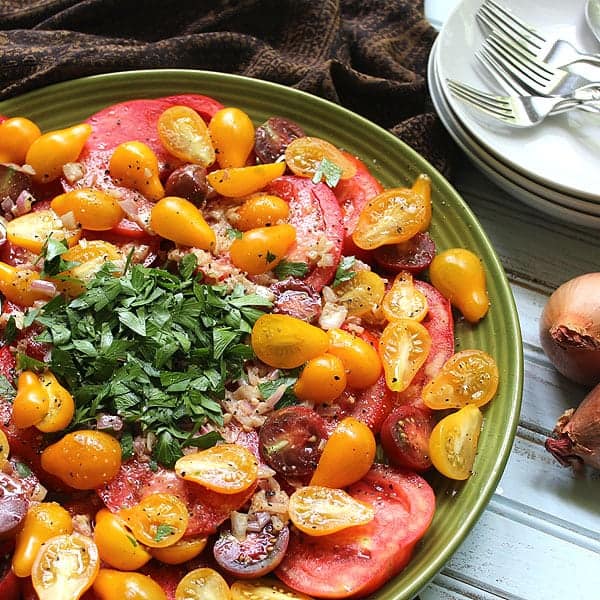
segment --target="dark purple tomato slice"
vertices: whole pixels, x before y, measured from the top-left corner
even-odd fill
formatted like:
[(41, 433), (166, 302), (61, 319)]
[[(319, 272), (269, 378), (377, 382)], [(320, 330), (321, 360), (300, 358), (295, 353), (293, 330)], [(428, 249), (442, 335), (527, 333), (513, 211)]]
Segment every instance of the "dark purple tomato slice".
[(274, 412), (269, 416), (259, 431), (259, 445), (261, 456), (269, 466), (279, 473), (287, 477), (302, 477), (312, 474), (316, 468), (322, 451), (323, 440), (327, 438), (326, 424), (323, 418), (310, 408), (302, 406), (290, 406)]
[(258, 532), (247, 532), (244, 540), (239, 540), (228, 530), (222, 531), (213, 548), (214, 557), (219, 566), (229, 574), (239, 578), (255, 578), (265, 575), (275, 569), (283, 559), (289, 543), (289, 530), (287, 526), (278, 532), (274, 531), (270, 523)]
[(419, 273), (428, 268), (435, 255), (436, 251), (435, 243), (427, 232), (420, 232), (408, 241), (402, 243), (382, 246), (373, 251), (373, 258), (379, 267), (387, 271), (395, 273), (402, 271), (408, 271), (414, 274)]

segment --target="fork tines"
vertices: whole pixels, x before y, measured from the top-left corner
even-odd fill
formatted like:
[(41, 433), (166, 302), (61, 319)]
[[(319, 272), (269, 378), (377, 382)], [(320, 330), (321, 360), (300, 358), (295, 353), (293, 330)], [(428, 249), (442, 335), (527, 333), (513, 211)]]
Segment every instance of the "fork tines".
[(497, 118), (506, 119), (512, 117), (513, 111), (508, 101), (504, 98), (483, 92), (465, 84), (451, 79), (447, 79), (448, 88), (458, 97), (479, 109)]

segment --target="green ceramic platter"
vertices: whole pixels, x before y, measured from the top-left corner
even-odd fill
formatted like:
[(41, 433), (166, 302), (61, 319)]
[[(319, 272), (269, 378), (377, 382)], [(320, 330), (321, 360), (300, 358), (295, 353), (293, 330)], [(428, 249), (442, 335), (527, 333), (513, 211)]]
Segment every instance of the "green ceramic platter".
[(452, 187), (430, 164), (394, 136), (367, 120), (330, 102), (296, 90), (267, 82), (225, 74), (187, 70), (151, 70), (108, 74), (75, 80), (47, 87), (0, 103), (0, 113), (10, 116), (23, 115), (35, 120), (44, 131), (77, 123), (108, 104), (134, 98), (155, 97), (180, 93), (198, 93), (213, 96), (224, 104), (245, 109), (257, 124), (274, 115), (283, 116), (300, 123), (308, 134), (322, 137), (362, 158), (384, 186), (411, 185), (418, 173), (426, 173), (432, 178), (433, 218), (430, 232), (439, 249), (458, 246), (472, 249), (482, 260), (485, 267), (491, 306), (489, 313), (481, 323), (473, 327), (459, 320), (456, 329), (457, 349), (480, 348), (494, 356), (499, 366), (501, 384), (496, 397), (484, 410), (484, 424), (473, 474), (467, 482), (453, 482), (433, 474), (428, 476), (437, 493), (437, 510), (432, 526), (418, 546), (408, 567), (373, 596), (379, 600), (408, 599), (417, 594), (441, 569), (470, 531), (492, 496), (506, 463), (512, 444), (519, 416), (523, 375), (521, 335), (513, 297), (501, 265), (488, 239), (472, 212)]

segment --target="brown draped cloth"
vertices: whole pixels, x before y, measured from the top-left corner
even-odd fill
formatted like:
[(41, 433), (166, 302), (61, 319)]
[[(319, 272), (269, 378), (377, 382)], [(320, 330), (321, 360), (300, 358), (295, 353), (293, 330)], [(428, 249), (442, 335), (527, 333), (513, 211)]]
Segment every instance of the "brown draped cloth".
[(450, 174), (451, 143), (433, 110), (427, 90), (426, 71), (428, 55), (436, 34), (423, 17), (423, 0), (28, 0), (0, 0), (0, 100), (43, 86), (83, 76), (116, 71), (157, 68), (191, 68), (232, 73), (275, 82), (307, 91), (342, 105), (391, 131), (415, 149), (446, 175)]

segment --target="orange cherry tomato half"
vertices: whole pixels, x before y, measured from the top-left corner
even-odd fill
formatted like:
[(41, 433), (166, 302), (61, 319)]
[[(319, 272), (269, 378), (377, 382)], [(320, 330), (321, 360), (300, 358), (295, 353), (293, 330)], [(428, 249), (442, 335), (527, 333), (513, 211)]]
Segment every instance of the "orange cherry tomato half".
[(445, 417), (437, 423), (432, 432), (429, 443), (429, 453), (433, 465), (440, 473), (452, 479), (461, 480), (467, 479), (471, 474), (476, 454), (483, 417), (479, 408), (470, 404)]
[(495, 360), (484, 351), (476, 349), (467, 349), (456, 353), (448, 359), (438, 374), (426, 384), (422, 394), (423, 401), (428, 408), (437, 409), (460, 408), (468, 404), (472, 404), (479, 407), (490, 401), (495, 394), (498, 386), (499, 376), (498, 370)]
[(0, 430), (0, 470), (2, 470), (7, 463), (10, 452), (10, 445), (5, 433), (1, 428)]
[(159, 138), (165, 148), (169, 153), (183, 161), (207, 167), (213, 164), (215, 160), (215, 153), (207, 125), (199, 114), (190, 107), (178, 105), (170, 107), (163, 112), (158, 119), (157, 126)]
[(83, 228), (93, 231), (106, 231), (112, 229), (123, 218), (124, 214), (115, 197), (99, 190), (88, 188), (73, 190), (57, 196), (51, 201), (51, 207), (60, 217), (68, 213), (73, 213), (76, 220)]
[(39, 300), (49, 300), (48, 291), (32, 288), (32, 283), (41, 279), (38, 272), (32, 269), (18, 268), (0, 261), (0, 292), (10, 301), (23, 306), (30, 306)]
[(431, 336), (425, 327), (416, 321), (409, 319), (399, 319), (389, 323), (385, 328), (379, 340), (379, 352), (383, 366), (387, 385), (393, 391), (400, 392), (407, 388), (415, 375), (428, 357), (431, 347)]
[(312, 598), (300, 592), (293, 590), (284, 584), (279, 579), (268, 577), (249, 580), (239, 580), (232, 583), (231, 588), (231, 594), (232, 600), (312, 600)]
[(423, 196), (408, 188), (393, 188), (383, 192), (368, 202), (361, 212), (355, 229), (352, 235), (353, 242), (361, 249), (370, 250), (386, 245), (395, 244), (407, 241), (420, 231), (428, 217), (428, 208), (427, 203)]
[(288, 509), (290, 518), (294, 525), (303, 532), (312, 536), (324, 536), (351, 527), (368, 523), (374, 518), (375, 511), (372, 506), (357, 500), (341, 489), (310, 485), (299, 488), (290, 496)]
[(326, 159), (341, 169), (340, 179), (348, 179), (352, 177), (356, 174), (356, 165), (346, 157), (339, 149), (329, 142), (320, 138), (312, 137), (301, 137), (293, 140), (287, 145), (285, 152), (285, 161), (290, 169), (295, 175), (312, 178), (318, 171), (322, 161)]
[(414, 182), (411, 189), (416, 193), (422, 196), (426, 205), (426, 213), (424, 221), (419, 232), (424, 232), (428, 230), (431, 220), (432, 213), (431, 192), (431, 180), (427, 174), (420, 174)]
[(33, 586), (40, 600), (72, 599), (77, 600), (91, 587), (98, 573), (100, 565), (100, 560), (97, 547), (91, 538), (75, 532), (54, 537), (45, 542), (37, 555), (33, 565), (31, 574)]
[(178, 460), (175, 465), (176, 474), (186, 480), (195, 482), (211, 490), (224, 494), (234, 494), (246, 490), (257, 481), (258, 473), (258, 461), (254, 454), (244, 447), (237, 444), (220, 444), (199, 452), (188, 454)]
[(14, 117), (5, 120), (0, 125), (0, 163), (13, 163), (21, 165), (25, 162), (27, 152), (34, 141), (41, 136), (41, 132), (38, 126), (27, 118), (21, 117)]
[(284, 221), (289, 217), (289, 204), (284, 200), (277, 196), (263, 193), (259, 193), (249, 197), (239, 208), (235, 217), (234, 226), (241, 231), (246, 231), (258, 227), (266, 227), (274, 225)]
[(385, 294), (382, 304), (382, 310), (385, 317), (390, 321), (404, 318), (413, 319), (420, 322), (424, 319), (428, 311), (428, 304), (427, 299), (423, 293), (415, 287), (412, 275), (407, 271), (402, 271), (395, 278), (391, 288)]
[(196, 557), (203, 551), (207, 544), (209, 538), (203, 537), (196, 538), (184, 538), (172, 545), (162, 548), (151, 548), (150, 553), (152, 557), (159, 560), (164, 563), (172, 565), (181, 564), (190, 560)]
[(38, 423), (47, 415), (50, 402), (47, 391), (42, 384), (37, 374), (31, 371), (23, 371), (18, 378), (17, 393), (13, 401), (12, 420), (17, 428), (22, 429), (29, 427)]
[(125, 600), (167, 600), (167, 595), (161, 586), (149, 576), (134, 572), (122, 572), (117, 570), (102, 568), (99, 572), (93, 584), (93, 589), (95, 596), (102, 600), (116, 600), (117, 598)]
[(291, 316), (278, 314), (269, 314), (259, 317), (253, 327), (251, 337), (251, 345), (258, 358), (272, 367), (288, 369), (299, 367), (309, 360), (325, 352), (329, 345), (329, 340), (325, 331), (302, 320)]
[(138, 541), (151, 548), (160, 548), (172, 545), (182, 538), (188, 526), (189, 518), (186, 506), (178, 497), (168, 493), (154, 493), (145, 497), (135, 506), (121, 510), (118, 514), (126, 523)]
[(48, 409), (42, 420), (36, 423), (35, 427), (39, 430), (45, 433), (59, 432), (66, 428), (72, 420), (75, 410), (75, 404), (72, 395), (62, 386), (51, 372), (48, 371), (39, 375), (40, 382), (48, 397)]
[(202, 567), (193, 570), (185, 575), (178, 584), (175, 594), (175, 600), (228, 600), (232, 597), (229, 586), (223, 577), (216, 570), (206, 567)]
[(209, 133), (215, 148), (217, 161), (221, 168), (238, 167), (243, 167), (254, 147), (255, 139), (255, 129), (250, 117), (243, 111), (237, 108), (227, 107), (215, 112), (209, 124)]
[(310, 402), (314, 404), (321, 403), (330, 403), (340, 396), (346, 387), (347, 379), (344, 365), (341, 359), (331, 353), (325, 353), (308, 361), (304, 367), (294, 387), (294, 394), (301, 400)]
[(236, 198), (240, 198), (259, 191), (265, 187), (270, 182), (280, 176), (285, 172), (285, 163), (281, 162), (277, 163), (271, 163), (245, 167), (233, 168), (229, 168), (213, 171), (207, 175), (207, 180), (216, 192), (226, 197)]
[(374, 314), (379, 308), (385, 293), (385, 282), (378, 274), (372, 271), (363, 270), (357, 272), (353, 278), (336, 286), (334, 291), (338, 297), (338, 302), (346, 307), (350, 316), (357, 316), (361, 317), (370, 314)]
[(322, 486), (334, 488), (343, 488), (361, 479), (370, 469), (375, 458), (376, 446), (375, 438), (370, 428), (360, 421), (353, 417), (346, 417), (337, 426), (326, 442), (314, 474), (310, 482), (310, 486)]

